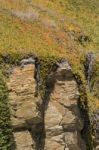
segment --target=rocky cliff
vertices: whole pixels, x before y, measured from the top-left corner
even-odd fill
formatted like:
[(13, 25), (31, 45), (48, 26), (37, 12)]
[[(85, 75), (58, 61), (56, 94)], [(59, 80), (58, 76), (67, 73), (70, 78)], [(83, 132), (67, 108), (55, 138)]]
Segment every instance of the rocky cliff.
[(13, 129), (14, 145), (14, 150), (56, 150), (54, 149), (63, 150), (86, 150), (86, 145), (81, 133), (84, 127), (84, 120), (81, 116), (80, 111), (78, 104), (80, 94), (79, 92), (77, 83), (75, 79), (71, 68), (67, 61), (65, 61), (58, 63), (55, 69), (51, 71), (47, 78), (46, 83), (46, 89), (43, 99), (40, 95), (40, 90), (37, 96), (37, 86), (38, 86), (36, 78), (37, 72), (36, 74), (37, 69), (33, 60), (32, 63), (28, 61), (30, 59), (25, 59), (25, 62), (23, 66), (17, 66), (13, 68), (9, 68), (10, 70), (9, 78), (7, 80), (7, 84), (9, 93), (9, 97), (11, 117), (11, 125)]
[[(67, 60), (63, 59), (54, 63), (51, 68), (47, 74), (45, 82), (44, 80), (43, 82), (41, 73), (42, 63), (38, 59), (38, 58), (33, 56), (22, 59), (16, 66), (15, 64), (11, 65), (5, 62), (5, 70), (4, 74), (6, 75), (5, 81), (7, 85), (8, 90), (9, 106), (10, 122), (10, 126), (12, 130), (11, 139), (12, 139), (10, 147), (11, 150), (56, 150), (54, 149), (63, 150), (93, 150), (94, 148), (98, 150), (99, 144), (98, 140), (99, 138), (98, 117), (99, 119), (98, 107), (95, 106), (95, 99), (92, 107), (92, 103), (93, 102), (89, 103), (88, 96), (86, 92), (89, 90), (92, 95), (98, 97), (98, 86), (97, 73), (98, 71), (95, 66), (96, 62), (98, 63), (98, 59), (97, 59), (96, 54), (89, 53), (86, 57), (85, 68), (86, 72), (87, 84), (85, 87), (79, 77), (75, 74), (74, 74), (72, 69)], [(91, 108), (95, 107), (92, 111), (91, 109)], [(93, 74), (97, 74), (94, 77)]]
[[(89, 116), (91, 110), (86, 110), (88, 105), (85, 101), (83, 109), (81, 108), (83, 104), (80, 104), (81, 99), (80, 82), (77, 78), (73, 72), (71, 67), (68, 62), (64, 59), (55, 63), (52, 67), (47, 76), (45, 83), (45, 90), (43, 95), (41, 95), (40, 86), (45, 82), (41, 82), (41, 78), (40, 71), (41, 67), (39, 62), (37, 58), (30, 57), (20, 61), (19, 65), (10, 65), (6, 64), (7, 67), (6, 72), (7, 78), (6, 76), (6, 81), (8, 89), (9, 97), (11, 126), (13, 133), (13, 143), (11, 149), (16, 150), (56, 150), (54, 149), (63, 150), (90, 150), (94, 148), (88, 146), (89, 142), (93, 142), (94, 147), (98, 150), (98, 112), (95, 108), (95, 111), (91, 112), (91, 116)], [(96, 94), (94, 89), (95, 85), (91, 84), (92, 80), (91, 81), (92, 72), (95, 61), (94, 60), (91, 67), (89, 57), (89, 53), (86, 58), (86, 64), (87, 70), (86, 75), (88, 83), (88, 88), (92, 87), (94, 95)], [(91, 128), (91, 134), (96, 136), (92, 139), (90, 136), (90, 132), (89, 128)], [(83, 95), (83, 101), (86, 100)], [(88, 73), (91, 75), (88, 77)], [(93, 82), (97, 84), (99, 82)], [(92, 132), (93, 129), (96, 132)], [(88, 67), (90, 70), (89, 72)]]

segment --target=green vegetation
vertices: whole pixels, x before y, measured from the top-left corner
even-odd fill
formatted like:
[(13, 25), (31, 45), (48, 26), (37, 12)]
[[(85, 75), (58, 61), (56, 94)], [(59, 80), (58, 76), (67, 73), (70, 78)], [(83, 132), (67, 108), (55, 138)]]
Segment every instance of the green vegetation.
[(93, 87), (93, 92), (94, 96), (95, 96), (99, 98), (99, 56), (95, 58), (95, 65), (93, 67), (92, 79), (91, 83), (92, 89)]
[(74, 18), (83, 29), (84, 32), (85, 30), (85, 33), (89, 36), (92, 41), (86, 48), (93, 50), (98, 51), (99, 47), (99, 41), (98, 43), (99, 39), (99, 1), (95, 0), (69, 0), (63, 1), (65, 0), (60, 0), (60, 2), (64, 9), (64, 13), (71, 17), (72, 19)]
[(42, 84), (40, 86), (40, 93), (42, 97), (43, 99), (46, 91), (46, 81), (49, 74), (52, 70), (52, 69), (55, 64), (59, 59), (58, 60), (56, 56), (56, 58), (54, 57), (50, 57), (48, 58), (44, 59), (46, 58), (44, 58), (40, 60), (40, 70), (41, 82)]
[[(82, 131), (82, 135), (85, 140), (87, 148), (87, 150), (93, 150), (94, 148), (93, 137), (94, 135), (93, 122), (91, 122), (92, 120), (91, 121), (91, 116), (93, 112), (95, 109), (95, 107), (92, 111), (92, 103), (93, 97), (90, 104), (90, 101), (89, 103), (90, 96), (87, 89), (85, 84), (83, 82), (81, 78), (78, 74), (75, 74), (75, 77), (77, 82), (79, 86), (80, 99), (79, 99), (78, 103), (81, 113), (82, 116), (84, 121), (84, 127)], [(93, 106), (94, 108), (94, 104), (93, 102)]]
[(11, 150), (12, 140), (11, 142), (12, 132), (10, 125), (10, 115), (8, 101), (8, 93), (6, 85), (4, 80), (3, 77), (2, 73), (0, 71), (0, 149), (3, 150)]

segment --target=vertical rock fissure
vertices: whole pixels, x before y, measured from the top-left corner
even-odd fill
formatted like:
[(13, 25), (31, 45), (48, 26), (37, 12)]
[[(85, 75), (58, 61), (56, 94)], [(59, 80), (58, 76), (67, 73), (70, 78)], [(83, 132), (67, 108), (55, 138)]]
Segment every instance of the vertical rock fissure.
[(50, 99), (50, 94), (52, 93), (54, 86), (54, 81), (53, 84), (51, 88), (49, 87), (47, 83), (46, 84), (46, 88), (45, 86), (46, 89), (45, 94), (42, 101), (43, 101), (41, 108), (43, 120), (43, 127), (42, 130), (43, 128), (42, 133), (40, 140), (40, 148), (37, 150), (44, 150), (45, 146), (46, 133), (45, 124), (45, 115)]
[(82, 81), (81, 81), (79, 76), (77, 76), (79, 75), (75, 76), (76, 82), (77, 80), (78, 88), (80, 93), (80, 97), (78, 102), (78, 106), (80, 109), (81, 114), (82, 118), (84, 121), (84, 126), (81, 132), (82, 137), (84, 140), (86, 144), (86, 149), (89, 150), (93, 150), (94, 147), (93, 146), (92, 131), (91, 122), (89, 114), (88, 99), (86, 91), (86, 89), (83, 85)]
[(37, 105), (37, 109), (40, 113), (42, 120), (42, 122), (36, 125), (34, 135), (34, 137), (32, 133), (32, 138), (35, 139), (35, 144), (36, 142), (35, 146), (35, 150), (43, 150), (42, 145), (43, 145), (42, 142), (43, 144), (44, 134), (44, 125), (43, 110), (42, 108), (43, 104), (42, 103), (43, 101), (40, 95), (40, 88), (41, 84), (40, 69), (40, 65), (41, 65), (39, 60), (36, 56), (35, 61), (35, 70), (34, 77), (36, 82), (35, 91), (35, 97), (40, 97), (38, 98), (42, 100), (38, 101), (36, 105)]
[[(95, 109), (91, 112), (90, 116), (90, 120), (93, 133), (92, 132), (93, 136), (93, 144), (95, 148), (95, 149), (99, 149), (99, 113), (98, 109), (99, 109), (97, 105), (98, 105), (97, 102), (98, 99), (99, 101), (98, 97), (99, 98), (98, 96), (99, 86), (98, 87), (99, 83), (99, 77), (98, 79), (99, 73), (99, 65), (98, 67), (99, 61), (99, 54), (97, 53), (95, 53), (89, 52), (86, 56), (85, 69), (86, 77), (88, 84), (90, 94), (94, 101), (95, 107), (94, 105)], [(96, 105), (95, 103), (96, 101)]]
[(33, 150), (35, 149), (36, 150), (43, 150), (42, 147), (43, 132), (44, 124), (43, 126), (43, 121), (42, 106), (42, 98), (40, 96), (40, 87), (41, 83), (40, 74), (40, 62), (38, 58), (36, 56), (34, 59), (34, 62), (33, 61), (33, 59), (31, 59), (31, 61), (29, 63), (34, 63), (34, 64), (35, 66), (34, 74), (33, 78), (34, 78), (36, 83), (35, 88), (35, 95), (34, 95), (38, 100), (36, 103), (36, 108), (39, 113), (40, 113), (41, 119), (42, 121), (41, 122), (36, 124), (34, 128), (35, 129), (31, 128), (30, 127), (29, 131), (34, 142), (35, 142), (35, 146), (33, 146)]
[(94, 58), (94, 54), (90, 52), (90, 53), (87, 54), (86, 59), (85, 70), (86, 68), (86, 76), (88, 84), (88, 87), (91, 93), (92, 90), (91, 83), (93, 68)]
[(40, 86), (40, 83), (41, 85), (40, 80), (40, 63), (38, 58), (36, 56), (35, 61), (35, 73), (34, 77), (36, 81), (35, 95), (36, 96), (40, 95), (39, 94), (40, 88), (39, 90)]
[[(94, 148), (93, 134), (93, 130), (92, 126), (93, 118), (91, 112), (90, 114), (90, 109), (88, 103), (88, 99), (87, 90), (85, 86), (82, 82), (79, 76), (77, 74), (77, 78), (75, 75), (75, 78), (77, 82), (80, 94), (80, 99), (79, 97), (78, 105), (80, 109), (81, 114), (84, 121), (84, 127), (82, 131), (81, 132), (82, 136), (85, 141), (87, 148), (87, 150), (93, 150)], [(89, 90), (91, 90), (91, 83), (90, 83), (91, 81), (92, 73), (93, 58), (92, 56), (92, 59), (90, 55), (89, 57), (90, 53), (86, 59), (87, 61), (86, 68), (84, 68), (89, 70), (86, 70), (87, 79), (87, 83), (88, 82), (90, 86), (88, 86)], [(89, 61), (90, 64), (88, 64)], [(90, 61), (87, 60), (89, 59)], [(92, 60), (90, 60), (91, 58)], [(91, 61), (91, 64), (90, 62)]]

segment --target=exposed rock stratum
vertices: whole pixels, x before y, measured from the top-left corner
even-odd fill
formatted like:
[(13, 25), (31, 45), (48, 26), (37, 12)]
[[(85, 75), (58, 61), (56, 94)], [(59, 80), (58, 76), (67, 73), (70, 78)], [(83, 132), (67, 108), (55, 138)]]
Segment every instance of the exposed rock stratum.
[(12, 71), (7, 82), (8, 87), (9, 91), (10, 106), (11, 118), (11, 122), (13, 130), (13, 135), (15, 143), (15, 150), (86, 150), (86, 146), (84, 141), (81, 135), (81, 131), (84, 123), (81, 117), (80, 112), (78, 105), (79, 93), (76, 81), (73, 75), (71, 68), (68, 63), (65, 61), (59, 64), (56, 70), (51, 72), (48, 76), (45, 96), (44, 96), (43, 100), (40, 96), (40, 94), (36, 95), (36, 90), (37, 84), (35, 76), (35, 70), (36, 72), (35, 64), (31, 64), (27, 63), (23, 67), (19, 66), (15, 67)]

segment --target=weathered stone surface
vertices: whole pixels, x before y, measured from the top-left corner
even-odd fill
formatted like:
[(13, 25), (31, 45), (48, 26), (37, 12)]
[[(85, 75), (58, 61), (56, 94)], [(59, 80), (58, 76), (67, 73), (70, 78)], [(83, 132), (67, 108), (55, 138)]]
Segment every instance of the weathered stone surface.
[[(10, 107), (11, 113), (11, 118), (12, 126), (14, 130), (13, 134), (16, 146), (15, 150), (37, 150), (35, 149), (42, 150), (86, 150), (85, 144), (81, 137), (80, 133), (83, 127), (83, 123), (81, 119), (79, 110), (78, 106), (78, 102), (79, 94), (76, 82), (74, 78), (70, 67), (67, 62), (62, 62), (64, 63), (58, 63), (57, 65), (59, 66), (56, 71), (53, 72), (49, 75), (47, 85), (48, 83), (47, 90), (48, 94), (47, 92), (46, 100), (41, 104), (39, 96), (35, 96), (36, 88), (37, 84), (35, 78), (34, 79), (35, 68), (34, 64), (26, 64), (21, 67), (15, 67), (7, 82), (9, 91), (9, 97), (11, 108)], [(38, 104), (40, 104), (39, 107), (41, 109), (38, 109)]]
[(51, 138), (47, 138), (45, 141), (45, 146), (44, 150), (64, 150), (65, 144), (63, 140), (63, 136), (61, 134), (57, 136), (52, 136)]
[(9, 95), (10, 102), (11, 108), (11, 116), (12, 124), (13, 128), (20, 128), (24, 127), (27, 128), (33, 124), (41, 122), (41, 118), (38, 109), (37, 111), (37, 106), (36, 104), (39, 98), (35, 97), (35, 92), (36, 82), (34, 78), (34, 65), (27, 65), (22, 69), (19, 67), (14, 68), (13, 72), (10, 77), (8, 83), (8, 87), (10, 92)]
[(35, 143), (32, 137), (32, 132), (30, 132), (27, 130), (34, 130), (33, 132), (35, 132), (35, 130), (36, 125), (42, 122), (42, 119), (41, 114), (37, 107), (37, 104), (40, 99), (40, 98), (35, 96), (36, 81), (34, 77), (35, 71), (35, 65), (33, 64), (28, 64), (22, 67), (16, 67), (14, 68), (12, 73), (9, 77), (9, 79), (7, 83), (9, 92), (9, 99), (11, 115), (11, 123), (14, 130), (14, 134), (13, 132), (16, 148), (14, 149), (19, 150), (31, 150), (35, 149)]
[(27, 131), (23, 131), (21, 132), (16, 132), (14, 133), (14, 137), (16, 145), (16, 150), (33, 150), (33, 148), (35, 144), (33, 141), (31, 136), (29, 132)]
[[(82, 142), (81, 135), (75, 131), (76, 132), (67, 132), (56, 136), (52, 136), (51, 138), (46, 139), (45, 144), (46, 142), (45, 149), (46, 150), (58, 150), (56, 149), (61, 150), (81, 150), (81, 145), (83, 150), (85, 149), (85, 146), (83, 142)], [(78, 140), (79, 138), (79, 142)], [(82, 145), (80, 144), (82, 143)]]
[[(54, 83), (55, 81), (54, 87), (52, 91), (49, 96), (48, 102), (44, 105), (46, 105), (45, 108), (46, 108), (45, 113), (44, 120), (45, 118), (45, 129), (46, 135), (45, 146), (45, 150), (56, 150), (54, 149), (62, 150), (66, 149), (71, 150), (85, 150), (86, 148), (84, 142), (81, 137), (80, 132), (81, 131), (83, 127), (83, 123), (81, 119), (79, 109), (77, 104), (78, 102), (79, 94), (76, 82), (74, 78), (70, 67), (67, 63), (62, 63), (64, 64), (60, 64), (59, 68), (53, 74), (49, 75), (49, 80), (51, 81), (51, 78), (54, 78)], [(51, 88), (52, 84), (50, 83), (52, 82), (48, 82), (49, 85), (47, 86)]]
[(81, 136), (79, 132), (75, 131), (76, 132), (66, 132), (65, 135), (65, 141), (69, 149), (70, 150), (82, 150), (80, 149), (84, 150), (86, 149), (86, 147), (84, 141), (82, 141)]

